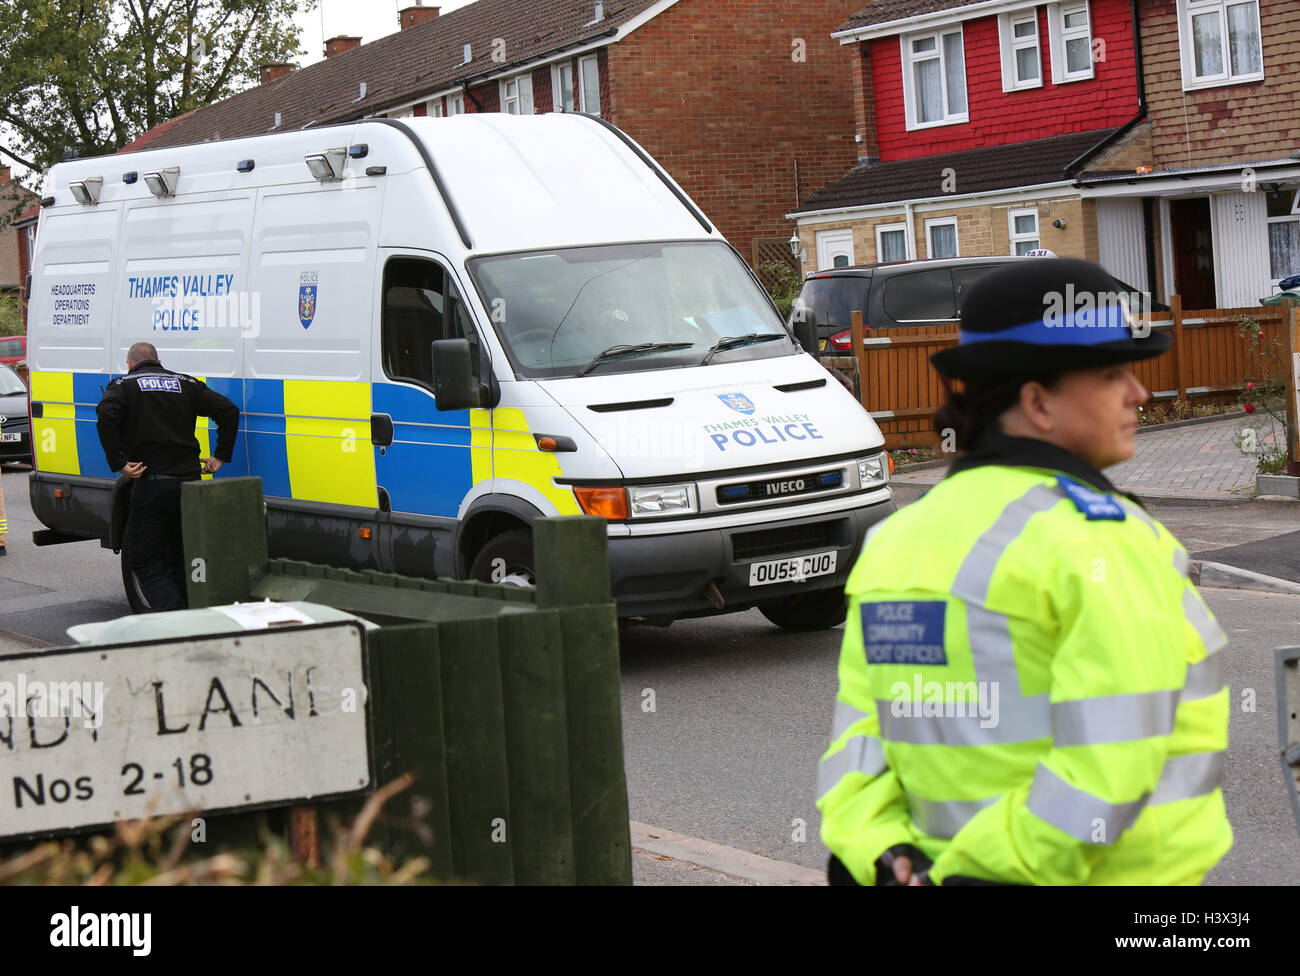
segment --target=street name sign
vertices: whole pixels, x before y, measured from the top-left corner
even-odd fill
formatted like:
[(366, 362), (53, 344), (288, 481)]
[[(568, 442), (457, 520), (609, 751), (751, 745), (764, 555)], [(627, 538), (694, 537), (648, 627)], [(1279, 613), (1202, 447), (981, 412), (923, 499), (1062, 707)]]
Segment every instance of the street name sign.
[(209, 814), (365, 793), (372, 784), (362, 624), (353, 620), (316, 625), (271, 627), (243, 632), (63, 649), (0, 657), (0, 839), (28, 838), (104, 826), (118, 820), (204, 811)]

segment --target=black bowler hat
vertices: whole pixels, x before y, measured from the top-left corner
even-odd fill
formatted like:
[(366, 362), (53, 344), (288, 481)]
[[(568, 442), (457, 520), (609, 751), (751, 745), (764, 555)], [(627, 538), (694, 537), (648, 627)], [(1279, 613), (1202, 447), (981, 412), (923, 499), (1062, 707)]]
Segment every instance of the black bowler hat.
[(968, 289), (960, 308), (960, 344), (930, 356), (941, 375), (964, 379), (990, 379), (1066, 371), (1136, 361), (1157, 356), (1172, 345), (1169, 334), (1152, 332), (1140, 337), (1134, 335), (1135, 321), (1128, 307), (1133, 298), (1121, 292), (1121, 285), (1101, 267), (1086, 261), (1062, 258), (1025, 258), (981, 277)]

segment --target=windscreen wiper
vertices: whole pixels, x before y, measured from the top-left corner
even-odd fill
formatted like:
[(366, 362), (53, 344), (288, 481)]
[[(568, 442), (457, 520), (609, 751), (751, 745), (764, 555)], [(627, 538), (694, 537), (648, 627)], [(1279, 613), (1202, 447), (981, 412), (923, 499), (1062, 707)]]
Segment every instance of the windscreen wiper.
[(725, 337), (721, 339), (711, 347), (699, 364), (701, 366), (707, 365), (718, 352), (724, 351), (751, 344), (771, 341), (788, 338), (785, 333), (767, 334), (750, 333), (742, 336), (732, 337)]
[(622, 344), (609, 347), (598, 354), (585, 366), (574, 375), (582, 377), (594, 369), (603, 361), (644, 352), (689, 348), (696, 344), (690, 342), (649, 342), (634, 345)]

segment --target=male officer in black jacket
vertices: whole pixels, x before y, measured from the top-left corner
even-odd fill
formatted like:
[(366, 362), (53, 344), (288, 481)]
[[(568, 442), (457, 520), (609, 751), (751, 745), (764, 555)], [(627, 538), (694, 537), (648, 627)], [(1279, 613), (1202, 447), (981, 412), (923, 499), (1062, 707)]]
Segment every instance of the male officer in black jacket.
[[(214, 473), (231, 460), (239, 423), (239, 407), (195, 378), (162, 368), (155, 346), (141, 341), (131, 346), (127, 355), (127, 374), (112, 381), (98, 406), (98, 432), (111, 469), (134, 481), (124, 542), (130, 566), (152, 611), (184, 609), (187, 605), (181, 529), (181, 487), (184, 482), (199, 479), (202, 473)], [(212, 457), (200, 459), (198, 443), (193, 433), (198, 416), (215, 418), (219, 437)]]

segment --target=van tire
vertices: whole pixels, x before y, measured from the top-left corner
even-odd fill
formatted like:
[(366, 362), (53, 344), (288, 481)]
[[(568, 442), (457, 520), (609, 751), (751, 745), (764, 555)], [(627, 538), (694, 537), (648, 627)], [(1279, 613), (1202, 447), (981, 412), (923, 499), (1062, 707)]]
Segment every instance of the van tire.
[(470, 578), (479, 581), (532, 588), (536, 586), (535, 560), (531, 532), (525, 529), (514, 529), (492, 537), (476, 555), (470, 569)]
[(129, 564), (129, 555), (124, 538), (120, 554), (122, 581), (127, 601), (133, 614), (145, 614), (153, 611), (140, 586), (138, 579)]
[(760, 612), (772, 623), (784, 629), (799, 631), (820, 631), (832, 628), (843, 622), (846, 616), (846, 603), (843, 589), (838, 586), (794, 595), (783, 599), (759, 605)]

